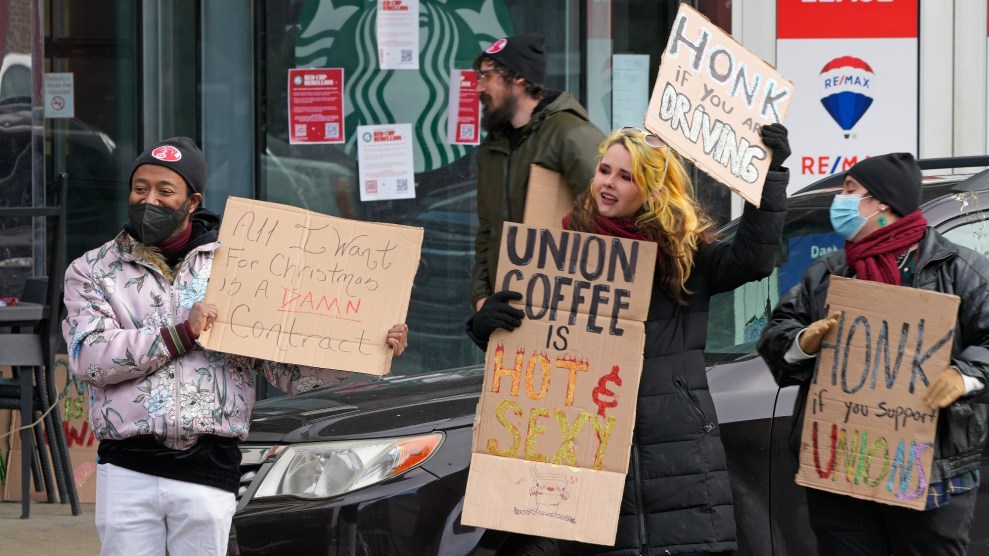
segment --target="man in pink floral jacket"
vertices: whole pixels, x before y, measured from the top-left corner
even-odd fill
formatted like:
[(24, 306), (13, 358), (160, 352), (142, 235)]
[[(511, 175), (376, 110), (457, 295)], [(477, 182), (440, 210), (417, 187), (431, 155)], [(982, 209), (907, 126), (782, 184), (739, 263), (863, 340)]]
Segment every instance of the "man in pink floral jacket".
[[(65, 299), (68, 315), (62, 326), (74, 374), (89, 385), (90, 421), (99, 442), (96, 509), (96, 523), (104, 554), (225, 554), (239, 481), (240, 452), (237, 443), (246, 438), (255, 397), (255, 378), (259, 373), (284, 392), (299, 393), (343, 379), (349, 373), (277, 363), (204, 350), (195, 343), (201, 332), (208, 329), (218, 314), (215, 306), (202, 303), (218, 243), (219, 217), (201, 207), (208, 170), (203, 154), (191, 139), (176, 136), (152, 146), (135, 160), (130, 180), (129, 221), (114, 239), (74, 260), (65, 274)], [(407, 325), (396, 324), (381, 337), (399, 356), (407, 345)]]

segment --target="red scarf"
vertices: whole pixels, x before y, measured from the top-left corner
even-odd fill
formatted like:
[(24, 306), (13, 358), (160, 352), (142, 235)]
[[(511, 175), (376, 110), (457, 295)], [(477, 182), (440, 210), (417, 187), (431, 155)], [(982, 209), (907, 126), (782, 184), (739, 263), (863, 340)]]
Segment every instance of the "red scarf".
[(188, 222), (184, 230), (174, 237), (163, 241), (154, 246), (158, 247), (165, 256), (171, 256), (181, 251), (189, 241), (191, 237), (191, 222)]
[[(635, 218), (624, 218), (612, 219), (600, 215), (596, 215), (595, 220), (595, 229), (592, 233), (602, 235), (618, 237), (636, 240), (650, 241), (646, 233), (638, 228)], [(568, 224), (572, 211), (563, 217), (562, 222), (563, 229), (569, 229)], [(656, 263), (658, 268), (662, 260), (662, 254), (657, 250), (657, 259)]]
[[(623, 237), (627, 239), (635, 239), (648, 240), (649, 238), (637, 225), (636, 227), (634, 218), (618, 218), (612, 219), (599, 214), (594, 219), (595, 234), (606, 236), (610, 236)], [(567, 224), (570, 220), (570, 213), (563, 217), (563, 230), (567, 229)]]
[[(598, 215), (595, 218), (595, 230), (592, 232), (601, 235), (613, 236), (637, 240), (648, 240), (647, 235), (637, 227), (635, 218), (623, 218), (613, 219)], [(570, 212), (562, 218), (562, 224), (564, 229), (568, 229), (568, 225)]]
[(876, 230), (858, 242), (846, 242), (845, 249), (848, 265), (854, 270), (856, 278), (888, 284), (901, 285), (901, 274), (896, 262), (897, 257), (901, 255), (911, 246), (918, 242), (923, 238), (928, 222), (920, 211), (915, 211), (890, 225)]

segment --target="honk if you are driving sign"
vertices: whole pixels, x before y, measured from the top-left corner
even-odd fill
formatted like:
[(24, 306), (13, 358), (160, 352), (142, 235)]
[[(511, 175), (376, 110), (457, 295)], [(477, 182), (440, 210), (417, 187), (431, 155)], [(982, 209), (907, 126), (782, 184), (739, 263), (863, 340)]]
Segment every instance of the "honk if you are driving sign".
[(489, 340), (483, 386), (475, 420), (471, 463), (462, 518), (462, 524), (605, 545), (613, 545), (628, 464), (645, 340), (644, 323), (648, 311), (657, 247), (655, 243), (506, 223), (501, 248), (497, 290), (507, 289), (523, 293), (517, 306), (526, 313), (521, 326), (510, 332), (498, 329)]
[(679, 153), (705, 172), (726, 185), (752, 204), (758, 207), (772, 152), (763, 144), (759, 130), (764, 125), (782, 123), (793, 96), (794, 85), (769, 64), (754, 55), (700, 13), (683, 3), (677, 13), (661, 63), (646, 115), (644, 126), (661, 137)]
[(208, 283), (204, 301), (218, 305), (218, 319), (198, 340), (207, 349), (287, 363), (381, 375), (389, 373), (393, 351), (386, 345), (387, 332), (393, 324), (405, 322), (413, 283), (419, 262), (423, 232), (421, 228), (342, 219), (276, 203), (229, 197), (218, 239), (223, 244), (215, 253), (210, 276), (198, 276), (193, 279)]

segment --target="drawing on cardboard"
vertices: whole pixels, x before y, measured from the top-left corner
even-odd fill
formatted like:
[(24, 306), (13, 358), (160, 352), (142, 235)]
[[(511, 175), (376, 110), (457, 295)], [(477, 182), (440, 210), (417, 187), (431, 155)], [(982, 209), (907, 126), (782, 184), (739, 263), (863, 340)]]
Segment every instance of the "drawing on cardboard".
[(577, 523), (574, 516), (561, 513), (560, 505), (569, 499), (570, 495), (567, 488), (570, 482), (576, 482), (577, 478), (569, 478), (561, 474), (549, 473), (539, 473), (534, 467), (529, 469), (532, 475), (531, 486), (529, 493), (534, 503), (534, 507), (526, 508), (514, 507), (515, 515), (542, 515), (573, 523)]

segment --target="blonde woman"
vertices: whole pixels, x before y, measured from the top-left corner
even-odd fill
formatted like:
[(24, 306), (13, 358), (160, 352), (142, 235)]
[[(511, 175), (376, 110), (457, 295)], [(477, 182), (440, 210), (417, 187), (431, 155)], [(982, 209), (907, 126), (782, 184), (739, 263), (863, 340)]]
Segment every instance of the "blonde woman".
[(657, 242), (659, 250), (650, 308), (646, 323), (646, 342), (631, 455), (614, 547), (587, 545), (575, 547), (580, 554), (709, 554), (737, 549), (731, 492), (715, 409), (708, 389), (703, 352), (706, 341), (709, 297), (771, 274), (778, 249), (785, 215), (788, 172), (781, 165), (790, 152), (785, 127), (774, 125), (762, 129), (763, 140), (772, 150), (772, 159), (759, 209), (747, 203), (734, 241), (717, 241), (713, 224), (695, 200), (692, 184), (678, 157), (656, 136), (630, 127), (612, 133), (600, 146), (601, 158), (589, 191), (577, 198), (563, 225), (567, 229)]

